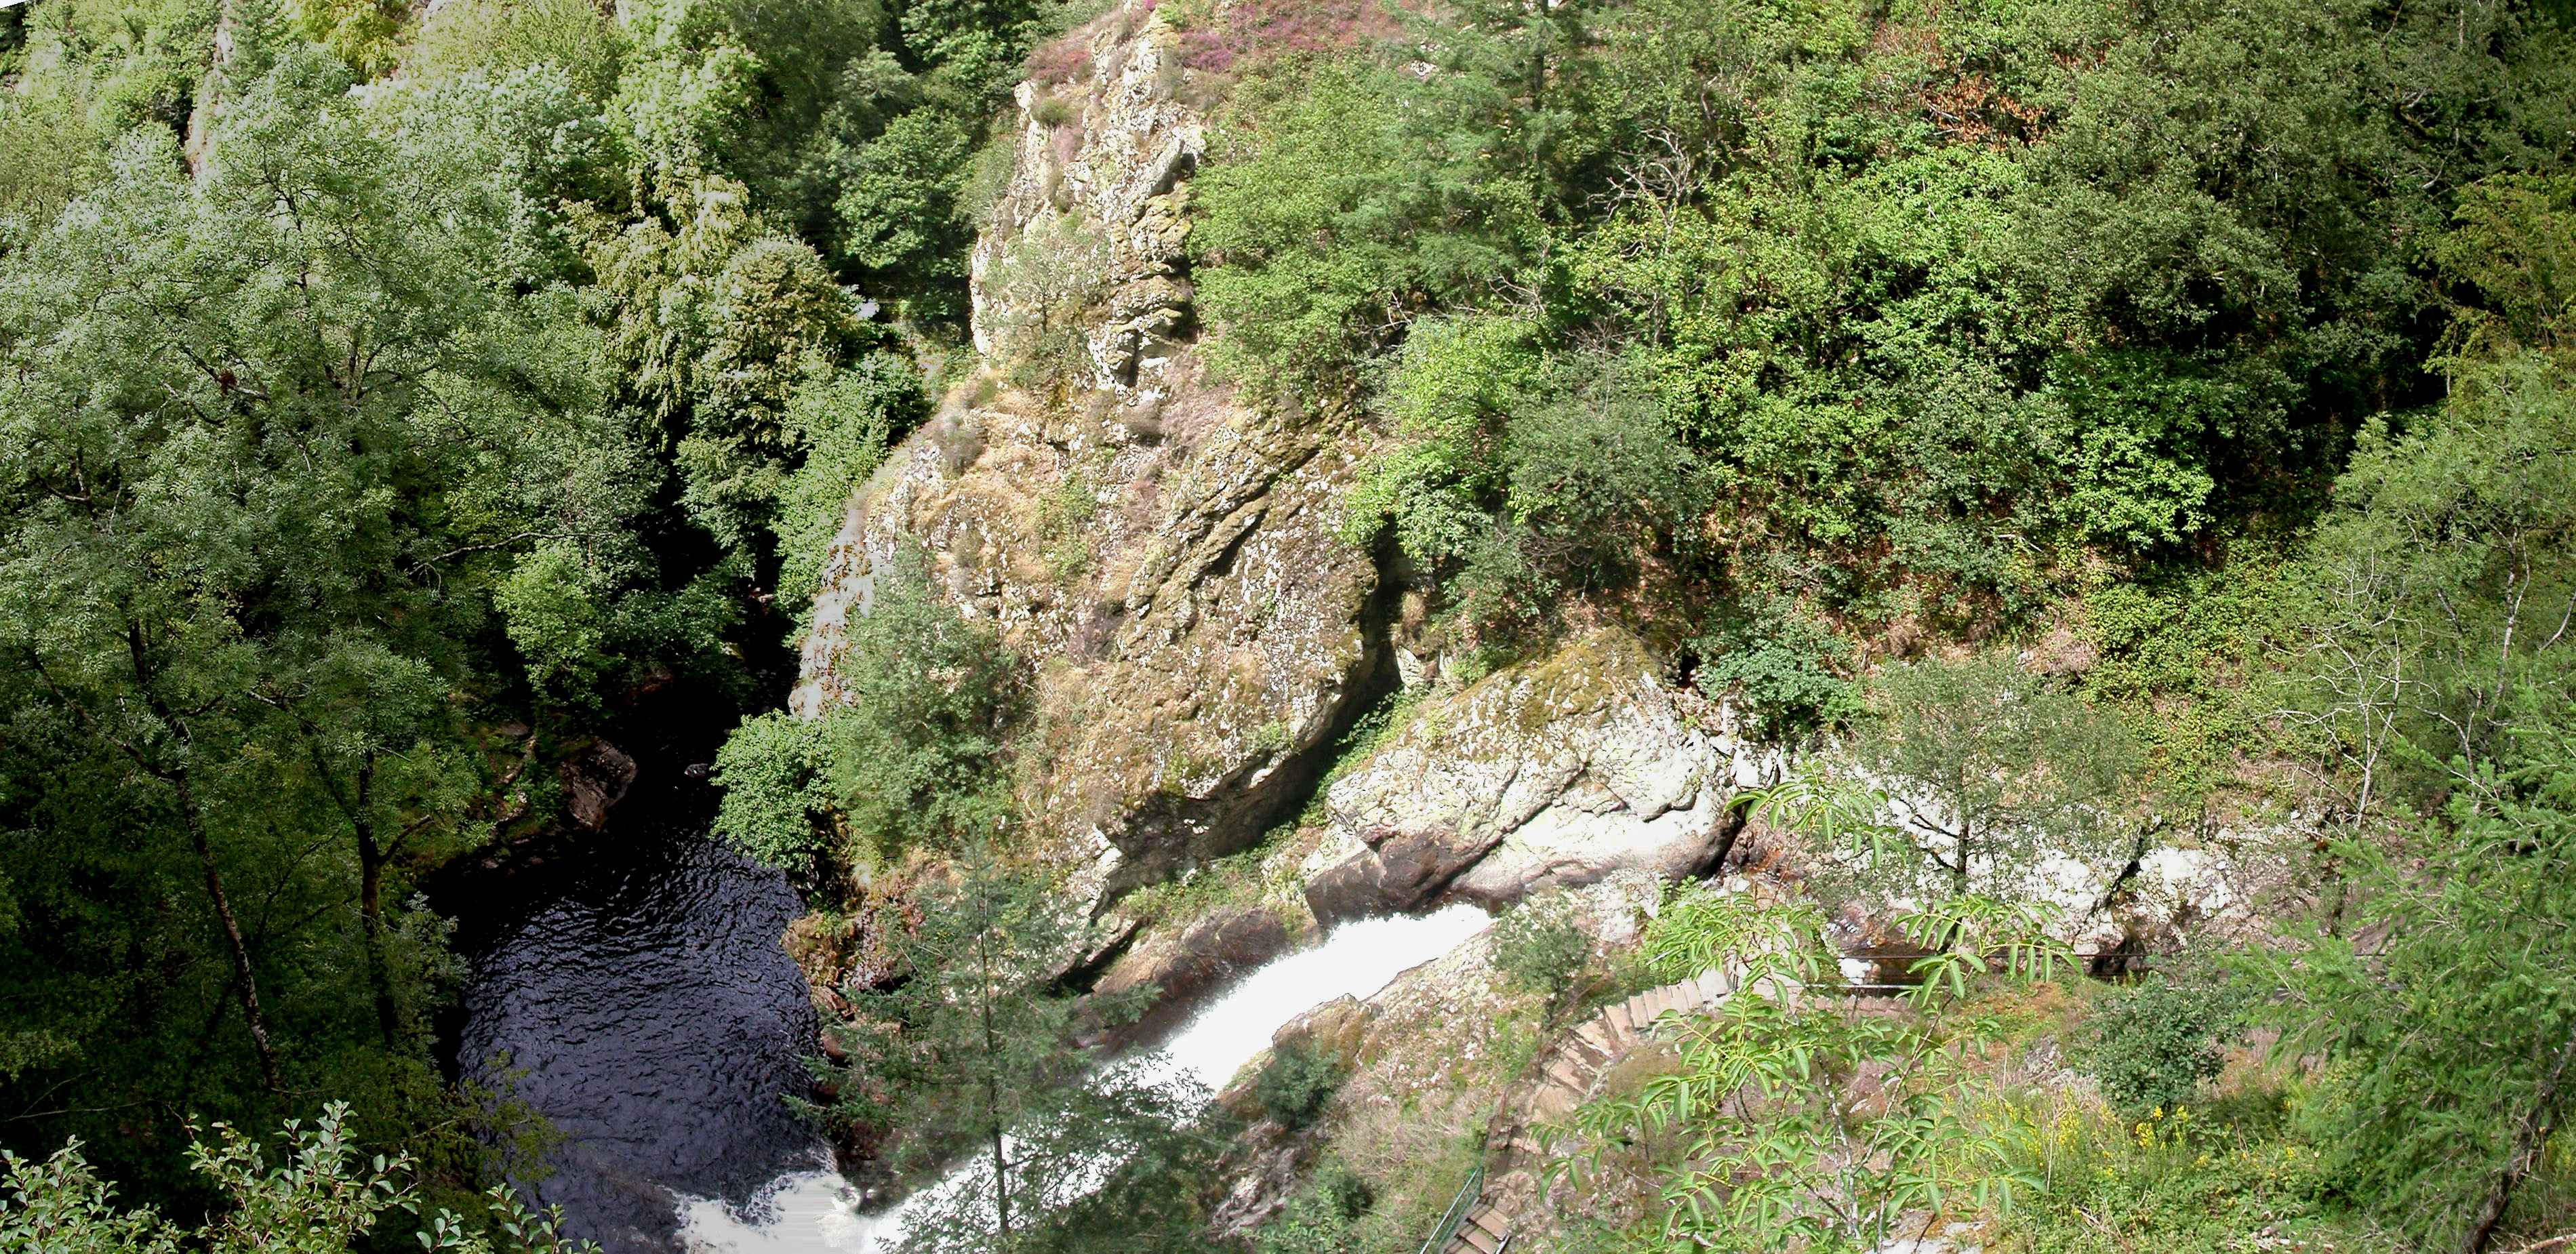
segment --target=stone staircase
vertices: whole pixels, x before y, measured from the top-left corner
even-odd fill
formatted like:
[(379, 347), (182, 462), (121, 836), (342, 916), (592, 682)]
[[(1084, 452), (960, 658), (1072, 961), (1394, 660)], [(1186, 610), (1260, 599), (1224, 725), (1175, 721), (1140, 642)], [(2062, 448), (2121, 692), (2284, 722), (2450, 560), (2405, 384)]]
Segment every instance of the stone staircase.
[[(1491, 1169), (1470, 1183), (1479, 1193), (1445, 1239), (1434, 1237), (1441, 1254), (1501, 1254), (1512, 1242), (1521, 1210), (1536, 1198), (1535, 1177), (1547, 1154), (1534, 1125), (1562, 1119), (1595, 1095), (1610, 1068), (1651, 1037), (1666, 1014), (1693, 1015), (1709, 1011), (1737, 992), (1744, 968), (1731, 964), (1684, 981), (1645, 992), (1607, 1008), (1572, 1032), (1562, 1033), (1533, 1064), (1521, 1098), (1507, 1106), (1487, 1144)], [(1901, 1014), (1905, 1005), (1901, 998), (1811, 993), (1788, 981), (1773, 989), (1766, 978), (1760, 992), (1795, 1005), (1804, 999), (1826, 996), (1850, 1013)]]

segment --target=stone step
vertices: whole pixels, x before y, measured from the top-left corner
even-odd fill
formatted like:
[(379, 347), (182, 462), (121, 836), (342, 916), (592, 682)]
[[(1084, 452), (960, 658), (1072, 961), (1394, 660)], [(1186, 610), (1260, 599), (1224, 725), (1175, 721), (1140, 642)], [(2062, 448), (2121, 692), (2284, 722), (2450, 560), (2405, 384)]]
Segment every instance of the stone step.
[(1635, 1004), (1633, 1014), (1642, 1030), (1651, 1028), (1670, 1007), (1674, 999), (1664, 990), (1656, 990), (1640, 997)]
[(1551, 1081), (1560, 1086), (1579, 1092), (1589, 1088), (1592, 1077), (1583, 1070), (1572, 1065), (1562, 1058), (1549, 1060), (1543, 1068), (1543, 1074)]
[(1472, 1250), (1479, 1254), (1494, 1254), (1501, 1244), (1500, 1239), (1475, 1222), (1476, 1217), (1472, 1212), (1466, 1221), (1461, 1223), (1453, 1238), (1452, 1247)]
[(1541, 1088), (1534, 1096), (1532, 1104), (1534, 1112), (1542, 1120), (1556, 1120), (1572, 1112), (1579, 1103), (1576, 1094), (1562, 1086), (1548, 1085)]
[(1635, 1037), (1637, 1025), (1627, 1003), (1612, 1006), (1602, 1017), (1613, 1028), (1613, 1040), (1623, 1046)]
[(1613, 1055), (1613, 1045), (1609, 1030), (1597, 1019), (1585, 1024), (1572, 1035), (1574, 1041), (1606, 1060)]
[(1606, 1038), (1597, 1042), (1591, 1037), (1579, 1033), (1565, 1039), (1558, 1052), (1558, 1056), (1596, 1073), (1613, 1059)]

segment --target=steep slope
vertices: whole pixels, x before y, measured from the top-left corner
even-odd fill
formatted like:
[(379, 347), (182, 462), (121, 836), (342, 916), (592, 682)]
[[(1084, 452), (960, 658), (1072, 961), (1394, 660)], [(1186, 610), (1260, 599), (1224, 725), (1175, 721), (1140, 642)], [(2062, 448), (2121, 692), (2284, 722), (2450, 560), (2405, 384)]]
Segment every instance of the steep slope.
[(1089, 29), (1072, 77), (1052, 88), (1023, 84), (1017, 167), (974, 254), (974, 366), (931, 424), (911, 437), (849, 505), (818, 598), (794, 708), (808, 716), (841, 697), (834, 670), (843, 622), (866, 602), (871, 571), (906, 536), (927, 544), (945, 591), (966, 613), (994, 622), (1037, 666), (1037, 760), (1022, 801), (1063, 858), (1093, 860), (1099, 882), (1119, 890), (1247, 845), (1305, 797), (1340, 731), (1393, 681), (1376, 562), (1333, 537), (1336, 504), (1367, 437), (1351, 414), (1290, 415), (1249, 404), (1200, 366), (1185, 258), (1187, 179), (1205, 141), (1174, 30), (1148, 6), (1128, 5)]

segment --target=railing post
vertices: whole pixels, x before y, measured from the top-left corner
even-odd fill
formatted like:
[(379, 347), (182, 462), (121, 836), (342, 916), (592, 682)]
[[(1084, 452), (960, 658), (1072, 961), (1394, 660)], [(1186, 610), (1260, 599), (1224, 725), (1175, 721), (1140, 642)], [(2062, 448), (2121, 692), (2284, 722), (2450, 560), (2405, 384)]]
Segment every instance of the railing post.
[(1429, 1240), (1423, 1245), (1421, 1254), (1437, 1254), (1455, 1234), (1481, 1193), (1481, 1186), (1485, 1169), (1481, 1156)]

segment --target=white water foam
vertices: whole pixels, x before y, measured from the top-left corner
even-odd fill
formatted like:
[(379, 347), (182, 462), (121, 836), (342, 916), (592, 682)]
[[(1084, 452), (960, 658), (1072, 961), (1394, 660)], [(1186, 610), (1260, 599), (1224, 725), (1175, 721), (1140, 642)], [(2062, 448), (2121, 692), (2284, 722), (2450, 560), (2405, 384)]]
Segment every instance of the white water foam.
[[(1213, 1091), (1224, 1087), (1247, 1062), (1269, 1047), (1272, 1035), (1300, 1013), (1343, 996), (1366, 999), (1406, 970), (1441, 956), (1487, 929), (1492, 919), (1476, 908), (1462, 903), (1425, 916), (1361, 919), (1337, 927), (1320, 946), (1265, 963), (1204, 1009), (1164, 1046), (1152, 1063), (1165, 1075), (1187, 1075)], [(835, 1172), (805, 1170), (774, 1180), (747, 1208), (735, 1208), (713, 1199), (683, 1198), (681, 1239), (697, 1254), (871, 1254), (899, 1239), (905, 1204), (872, 1214), (857, 1210), (857, 1193)], [(933, 1192), (961, 1182), (969, 1167), (932, 1188)]]

